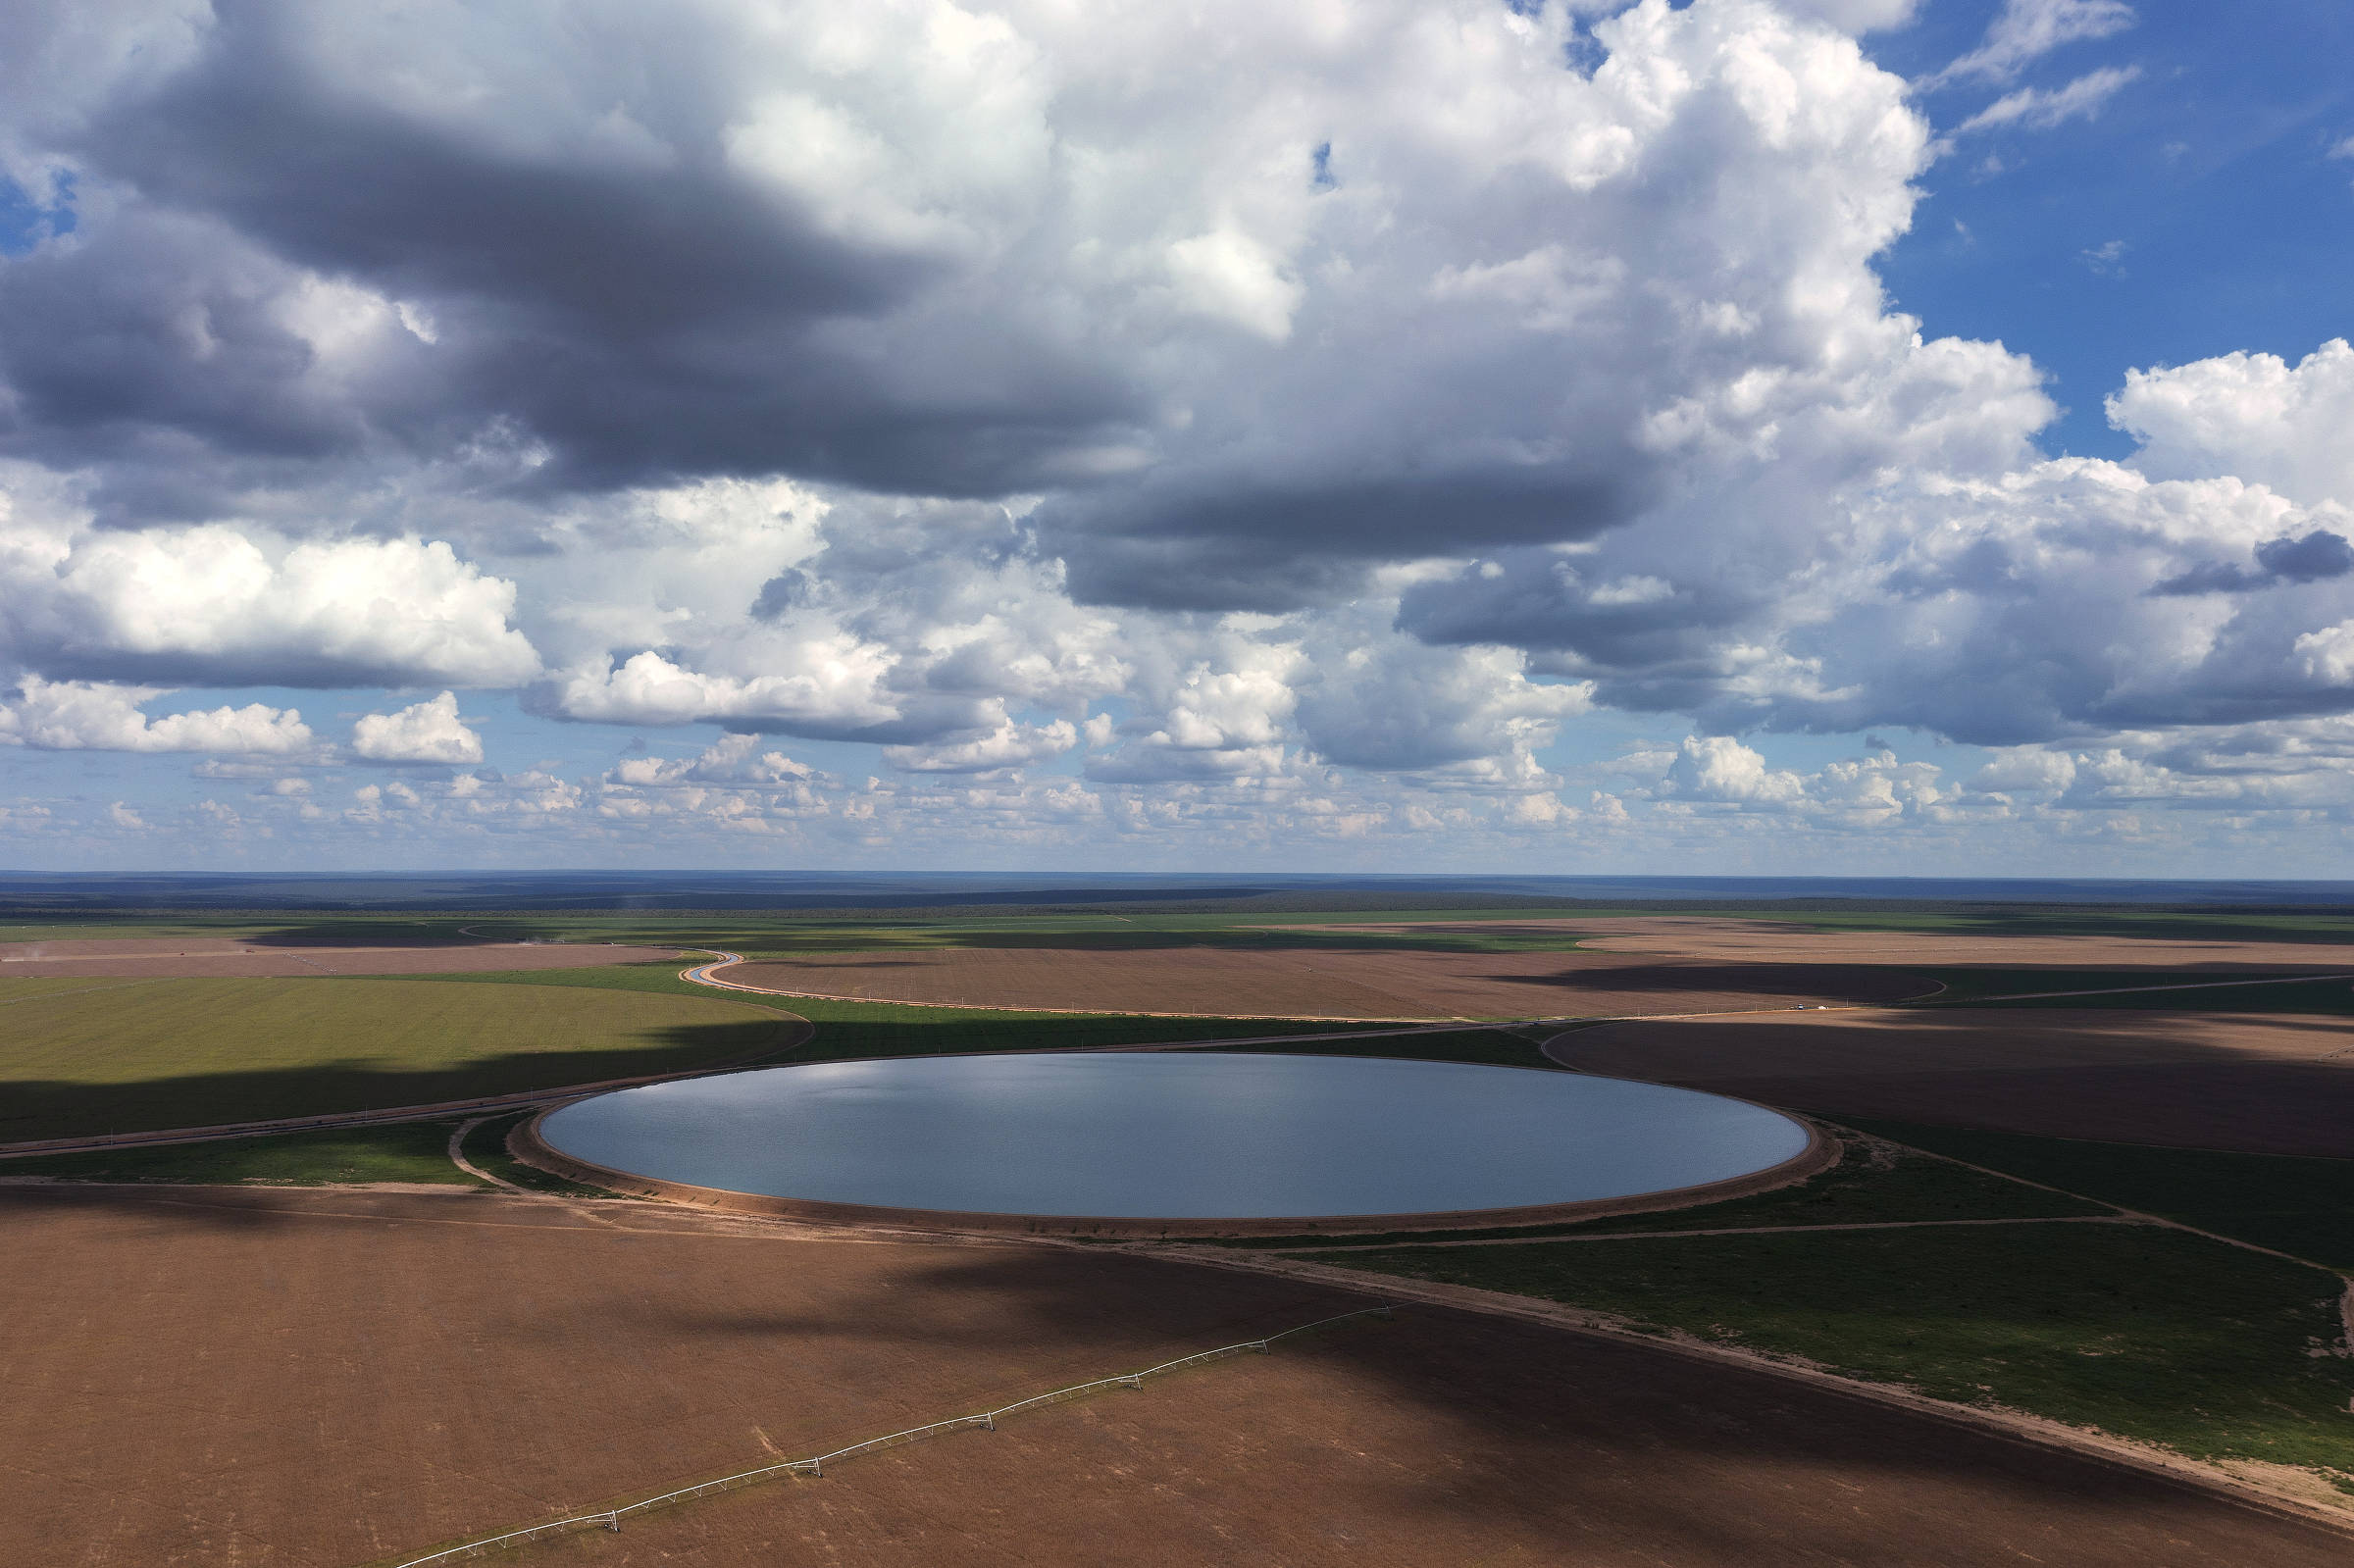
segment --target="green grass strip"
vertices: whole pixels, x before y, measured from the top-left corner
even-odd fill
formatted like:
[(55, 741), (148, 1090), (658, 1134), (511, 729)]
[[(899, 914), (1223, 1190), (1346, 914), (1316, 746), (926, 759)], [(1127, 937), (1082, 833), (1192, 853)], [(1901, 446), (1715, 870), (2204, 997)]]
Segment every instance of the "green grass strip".
[(321, 1186), (384, 1183), (403, 1183), (481, 1188), (482, 1184), (458, 1169), (447, 1157), (447, 1143), (458, 1120), (399, 1123), (271, 1136), (0, 1160), (0, 1177), (42, 1177), (60, 1181), (223, 1185)]
[(538, 1114), (537, 1107), (523, 1112), (489, 1118), (468, 1131), (460, 1147), (468, 1161), (486, 1173), (527, 1190), (577, 1196), (611, 1197), (622, 1196), (606, 1189), (574, 1182), (518, 1161), (507, 1152), (507, 1136), (522, 1123)]
[(2329, 1268), (2354, 1271), (2354, 1160), (2226, 1152), (2060, 1138), (1889, 1121), (1851, 1119), (1851, 1125), (1898, 1141), (2289, 1253)]
[(2354, 1362), (2346, 1358), (2335, 1275), (2165, 1228), (2117, 1225), (2022, 1225), (1506, 1246), (1415, 1249), (1334, 1255), (1346, 1267), (1543, 1297), (1722, 1342), (1805, 1359), (1836, 1371), (1966, 1403), (1997, 1404), (2169, 1446), (2197, 1457), (2252, 1459), (2354, 1473)]

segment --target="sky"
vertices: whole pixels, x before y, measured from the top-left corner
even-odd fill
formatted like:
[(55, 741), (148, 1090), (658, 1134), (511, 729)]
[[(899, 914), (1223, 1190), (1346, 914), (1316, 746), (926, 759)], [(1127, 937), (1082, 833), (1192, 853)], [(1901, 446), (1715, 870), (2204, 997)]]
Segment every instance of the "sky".
[(525, 5), (30, 0), (0, 14), (0, 867), (34, 870), (637, 867), (2220, 877), (2354, 876), (2354, 8), (2327, 0), (2239, 8), (2120, 0), (1366, 0), (1075, 7), (1049, 0)]

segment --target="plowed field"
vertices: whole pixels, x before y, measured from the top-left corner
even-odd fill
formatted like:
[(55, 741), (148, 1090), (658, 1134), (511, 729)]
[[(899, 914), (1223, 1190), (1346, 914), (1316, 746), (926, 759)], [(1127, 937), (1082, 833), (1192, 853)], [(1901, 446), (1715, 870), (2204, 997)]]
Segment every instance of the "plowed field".
[(1473, 953), (1379, 948), (1353, 949), (1174, 946), (1145, 949), (954, 948), (821, 954), (745, 963), (723, 972), (730, 982), (787, 991), (879, 1000), (1102, 1012), (1359, 1019), (1508, 1018), (1703, 1012), (1838, 1002), (1896, 1000), (1934, 988), (1901, 972), (1822, 964), (1641, 963), (1604, 952)]
[(491, 972), (581, 968), (670, 959), (674, 949), (581, 943), (494, 943), (336, 946), (242, 939), (243, 938), (114, 938), (0, 943), (0, 977), (291, 978), (329, 974), (364, 976)]
[(1558, 1061), (1593, 1072), (1681, 1084), (1802, 1110), (1999, 1129), (2047, 1136), (2270, 1153), (2354, 1157), (2354, 1020), (2326, 1017), (2087, 1010), (1933, 1008), (1606, 1025), (1561, 1037), (1548, 1048)]
[(1991, 936), (1891, 932), (1811, 931), (1793, 924), (1700, 917), (1636, 917), (1630, 918), (1451, 923), (1444, 925), (1349, 925), (1325, 929), (1396, 932), (1535, 934), (1577, 937), (1584, 954), (1641, 954), (1674, 962), (1722, 964), (1912, 965), (1927, 968), (1972, 967), (2229, 972), (2247, 970), (2354, 971), (2354, 945), (2092, 936)]
[[(648, 1209), (500, 1197), (189, 1190), (0, 1190), (11, 1267), (2, 1272), (0, 1460), (13, 1485), (0, 1520), (0, 1562), (342, 1566), (403, 1557), (440, 1541), (836, 1444), (1290, 1325), (1358, 1303), (1329, 1287), (1133, 1257), (985, 1243), (933, 1244), (814, 1235)], [(2345, 1539), (2162, 1481), (1847, 1397), (1824, 1388), (1531, 1326), (1418, 1307), (1377, 1324), (839, 1466), (824, 1479), (778, 1483), (526, 1550), (521, 1563), (1141, 1563), (1753, 1565), (1865, 1562), (2321, 1568), (2344, 1561)]]

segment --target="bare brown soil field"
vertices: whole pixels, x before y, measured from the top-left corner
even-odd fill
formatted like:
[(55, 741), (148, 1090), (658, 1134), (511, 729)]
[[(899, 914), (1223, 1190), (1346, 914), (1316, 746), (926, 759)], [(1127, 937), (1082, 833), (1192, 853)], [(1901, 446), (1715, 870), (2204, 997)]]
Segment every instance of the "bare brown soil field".
[(164, 938), (93, 939), (0, 943), (0, 976), (21, 978), (59, 977), (204, 978), (223, 977), (293, 978), (326, 974), (380, 976), (566, 969), (665, 960), (676, 955), (671, 948), (591, 944), (521, 943), (407, 944), (335, 946), (222, 938)]
[(1509, 1018), (1723, 1011), (1818, 1003), (1894, 1000), (1931, 990), (1929, 983), (1895, 972), (1818, 964), (1638, 962), (1599, 953), (1474, 953), (1382, 949), (1242, 949), (1204, 945), (1143, 949), (957, 948), (833, 953), (747, 962), (725, 971), (731, 982), (785, 990), (865, 999), (1026, 1009), (1353, 1019)]
[(2046, 1136), (2268, 1153), (2354, 1157), (2354, 1022), (2334, 1017), (2112, 1010), (1934, 1008), (1604, 1025), (1559, 1037), (1547, 1047), (1556, 1060), (1586, 1071), (1685, 1085), (1829, 1116), (1850, 1115), (1972, 1126)]
[[(0, 1515), (0, 1561), (53, 1564), (350, 1565), (865, 1437), (1248, 1337), (1360, 1303), (1332, 1286), (1119, 1254), (988, 1242), (933, 1242), (760, 1226), (653, 1208), (486, 1196), (219, 1189), (0, 1190), (11, 1267), (0, 1275), (0, 1307), (16, 1330), (0, 1340), (0, 1459), (13, 1498)], [(2346, 1538), (2136, 1471), (2035, 1448), (1805, 1383), (1534, 1325), (1415, 1306), (1393, 1324), (1349, 1331), (844, 1465), (822, 1480), (781, 1482), (525, 1549), (521, 1562), (1156, 1563), (1742, 1565), (1826, 1562), (2317, 1565), (2343, 1562)]]
[(2354, 971), (2354, 945), (2242, 940), (2227, 941), (2083, 936), (1988, 936), (1857, 931), (1817, 932), (1779, 922), (1665, 916), (1616, 918), (1449, 923), (1442, 925), (1356, 925), (1323, 929), (1464, 934), (1482, 932), (1577, 936), (1583, 952), (1640, 954), (1676, 962), (1725, 964), (1911, 965), (1928, 968), (1999, 967), (2090, 970), (2135, 969), (2231, 972), (2243, 970)]

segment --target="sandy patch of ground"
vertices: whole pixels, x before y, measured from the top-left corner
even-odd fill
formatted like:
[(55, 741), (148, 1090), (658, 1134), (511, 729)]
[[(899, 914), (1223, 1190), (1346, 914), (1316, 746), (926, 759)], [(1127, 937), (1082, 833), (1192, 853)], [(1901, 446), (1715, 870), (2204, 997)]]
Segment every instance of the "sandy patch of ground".
[(857, 998), (1015, 1008), (1255, 1017), (1317, 1017), (1351, 1019), (1510, 1018), (1672, 1013), (1896, 999), (1929, 990), (1929, 984), (1900, 973), (1816, 964), (1636, 963), (1608, 953), (1475, 953), (1376, 949), (1169, 947), (1135, 949), (964, 948), (817, 954), (731, 966), (725, 978), (746, 986)]
[(1460, 933), (1484, 931), (1577, 936), (1583, 952), (1644, 954), (1679, 962), (1731, 964), (1913, 965), (1930, 968), (2150, 969), (2228, 972), (2239, 970), (2354, 972), (2354, 944), (2123, 937), (2103, 936), (1991, 936), (1851, 931), (1816, 932), (1784, 923), (1698, 917), (1631, 917), (1327, 928), (1405, 932)]
[(231, 938), (164, 938), (93, 939), (0, 943), (0, 977), (285, 978), (333, 974), (378, 976), (566, 969), (665, 960), (676, 955), (671, 948), (591, 944), (523, 943), (420, 944), (346, 946), (279, 943)]
[(1561, 1037), (1548, 1047), (1557, 1060), (1591, 1072), (1687, 1085), (1802, 1110), (1991, 1128), (2048, 1136), (2288, 1154), (2354, 1157), (2354, 1021), (2334, 1017), (2110, 1010), (1931, 1008), (1607, 1025)]
[[(1330, 1285), (1070, 1249), (828, 1237), (670, 1212), (493, 1196), (19, 1189), (0, 1192), (13, 1268), (0, 1274), (0, 1312), (45, 1329), (0, 1339), (0, 1454), (15, 1500), (0, 1516), (0, 1561), (266, 1565), (361, 1563), (613, 1496), (810, 1451), (1359, 1305)], [(2342, 1562), (2345, 1539), (2168, 1483), (1760, 1373), (1435, 1306), (1370, 1326), (840, 1466), (825, 1479), (774, 1484), (526, 1550), (519, 1562), (1139, 1563), (1767, 1565), (1827, 1562), (2317, 1565)]]

